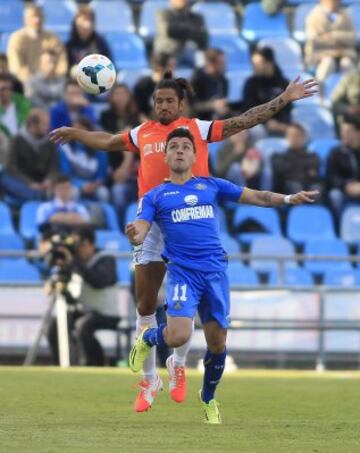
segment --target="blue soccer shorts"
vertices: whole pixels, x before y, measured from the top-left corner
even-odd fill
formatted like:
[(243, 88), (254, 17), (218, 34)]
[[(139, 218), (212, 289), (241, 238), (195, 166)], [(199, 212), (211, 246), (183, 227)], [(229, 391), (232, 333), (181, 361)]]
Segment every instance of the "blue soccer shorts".
[(226, 271), (210, 272), (206, 272), (189, 269), (171, 263), (168, 265), (166, 287), (166, 296), (167, 312), (169, 316), (176, 317), (185, 317), (194, 318), (197, 310), (203, 324), (213, 320), (217, 321), (220, 326), (225, 329), (229, 326), (230, 318), (230, 296), (229, 283)]

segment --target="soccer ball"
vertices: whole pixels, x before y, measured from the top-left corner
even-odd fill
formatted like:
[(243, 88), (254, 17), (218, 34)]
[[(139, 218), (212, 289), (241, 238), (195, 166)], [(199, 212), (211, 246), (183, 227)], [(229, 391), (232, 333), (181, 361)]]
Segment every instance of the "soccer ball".
[(78, 83), (85, 92), (92, 94), (98, 94), (103, 93), (111, 89), (116, 79), (116, 72), (113, 64), (106, 56), (99, 54), (92, 54), (83, 58), (78, 64), (76, 72), (76, 76)]

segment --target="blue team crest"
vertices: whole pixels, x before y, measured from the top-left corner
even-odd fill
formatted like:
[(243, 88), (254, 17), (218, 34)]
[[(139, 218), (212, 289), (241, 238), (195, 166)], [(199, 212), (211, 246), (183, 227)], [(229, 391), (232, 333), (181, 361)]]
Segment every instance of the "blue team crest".
[(207, 186), (205, 185), (207, 184), (199, 183), (195, 185), (195, 188), (199, 190), (206, 190)]
[(198, 202), (198, 197), (195, 195), (187, 195), (184, 199), (185, 203), (190, 206), (195, 206)]

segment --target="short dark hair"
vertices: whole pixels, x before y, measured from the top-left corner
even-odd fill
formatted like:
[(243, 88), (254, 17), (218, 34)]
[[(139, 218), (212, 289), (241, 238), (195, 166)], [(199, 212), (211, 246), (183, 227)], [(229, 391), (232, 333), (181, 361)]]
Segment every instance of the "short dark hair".
[(81, 225), (76, 231), (81, 241), (82, 240), (86, 240), (90, 242), (91, 244), (95, 244), (96, 240), (96, 237), (94, 227), (91, 225)]
[(54, 185), (65, 183), (71, 183), (71, 180), (69, 176), (63, 174), (59, 174), (55, 176), (54, 181)]
[(168, 71), (164, 73), (163, 79), (156, 85), (154, 92), (154, 97), (157, 90), (162, 89), (173, 89), (175, 92), (179, 100), (180, 101), (184, 100), (187, 96), (190, 100), (193, 97), (194, 93), (193, 89), (190, 83), (186, 79), (182, 78), (173, 78), (172, 71)]
[(302, 134), (306, 136), (307, 135), (307, 131), (306, 130), (300, 123), (294, 122), (292, 122), (288, 124), (288, 127), (291, 127), (296, 129), (302, 133)]
[(350, 125), (355, 128), (356, 131), (360, 131), (360, 120), (357, 118), (353, 116), (349, 115), (344, 115), (343, 119), (342, 124), (346, 124)]
[(275, 64), (275, 55), (273, 49), (270, 47), (265, 46), (263, 47), (256, 47), (253, 53), (253, 55), (257, 54), (263, 57), (265, 61), (270, 62)]
[(168, 145), (171, 139), (178, 137), (184, 138), (188, 138), (191, 142), (193, 146), (194, 151), (196, 154), (196, 148), (194, 138), (191, 132), (187, 128), (183, 127), (179, 127), (170, 132), (167, 137), (165, 149), (165, 153), (166, 153)]

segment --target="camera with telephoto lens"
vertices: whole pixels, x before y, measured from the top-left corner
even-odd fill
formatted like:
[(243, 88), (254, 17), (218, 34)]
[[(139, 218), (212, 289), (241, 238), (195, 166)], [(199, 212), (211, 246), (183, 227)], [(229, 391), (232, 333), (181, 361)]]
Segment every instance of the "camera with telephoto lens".
[(59, 282), (66, 283), (70, 280), (72, 272), (72, 263), (68, 263), (67, 254), (64, 250), (68, 251), (73, 257), (75, 254), (78, 241), (74, 235), (67, 233), (59, 233), (50, 236), (49, 241), (50, 247), (46, 254), (46, 260), (50, 268), (51, 280), (55, 283)]

